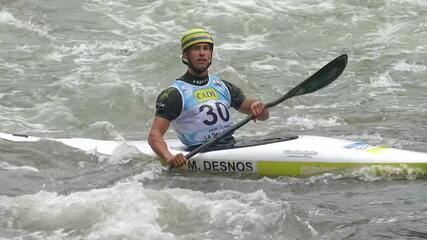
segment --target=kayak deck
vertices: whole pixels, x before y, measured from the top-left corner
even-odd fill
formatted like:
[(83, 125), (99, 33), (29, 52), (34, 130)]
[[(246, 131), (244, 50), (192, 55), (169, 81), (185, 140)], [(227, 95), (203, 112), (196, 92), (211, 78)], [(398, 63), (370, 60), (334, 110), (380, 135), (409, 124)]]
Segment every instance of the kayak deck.
[[(261, 175), (276, 176), (285, 175), (290, 176), (311, 175), (343, 168), (378, 167), (385, 168), (390, 167), (410, 171), (415, 171), (423, 174), (427, 173), (427, 153), (396, 149), (383, 146), (372, 146), (362, 141), (355, 141), (326, 137), (301, 135), (277, 138), (257, 139), (251, 139), (237, 142), (223, 148), (197, 154), (189, 160), (187, 165), (181, 169), (192, 171), (227, 172), (254, 173)], [(101, 140), (82, 138), (41, 138), (15, 134), (0, 133), (0, 139), (17, 142), (31, 142), (43, 140), (60, 142), (65, 145), (85, 151), (111, 155), (122, 145), (128, 145), (137, 148), (141, 153), (153, 157), (157, 157), (146, 141), (123, 141)], [(178, 139), (171, 139), (166, 141), (172, 153), (188, 153)]]

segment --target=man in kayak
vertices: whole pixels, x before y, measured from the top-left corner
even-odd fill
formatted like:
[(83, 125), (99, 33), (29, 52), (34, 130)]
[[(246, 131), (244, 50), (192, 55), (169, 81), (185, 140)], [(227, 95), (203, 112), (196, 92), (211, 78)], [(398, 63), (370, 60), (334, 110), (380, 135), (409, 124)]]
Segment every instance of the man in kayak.
[[(232, 107), (245, 114), (251, 114), (256, 120), (266, 120), (269, 116), (268, 110), (263, 103), (245, 96), (240, 88), (227, 81), (223, 80), (217, 75), (208, 74), (208, 69), (211, 64), (214, 45), (211, 34), (202, 28), (187, 30), (181, 39), (182, 55), (182, 62), (188, 66), (187, 71), (183, 76), (175, 80), (171, 86), (160, 93), (156, 103), (156, 111), (148, 139), (149, 144), (155, 153), (167, 164), (178, 167), (184, 165), (187, 160), (183, 154), (171, 154), (163, 137), (171, 124), (182, 143), (193, 148), (210, 140), (231, 126), (229, 108)], [(226, 141), (235, 141), (230, 135)]]

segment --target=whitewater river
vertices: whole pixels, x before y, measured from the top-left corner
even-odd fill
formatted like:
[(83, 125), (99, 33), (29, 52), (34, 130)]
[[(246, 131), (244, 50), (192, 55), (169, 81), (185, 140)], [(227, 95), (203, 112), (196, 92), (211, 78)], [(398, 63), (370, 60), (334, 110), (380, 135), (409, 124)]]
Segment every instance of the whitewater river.
[[(17, 133), (46, 137), (81, 137), (114, 140), (146, 139), (154, 114), (156, 96), (187, 69), (180, 59), (180, 36), (187, 28), (204, 27), (213, 33), (216, 46), (211, 71), (240, 86), (247, 95), (266, 101), (274, 100), (340, 54), (349, 54), (348, 67), (340, 78), (330, 86), (312, 94), (290, 99), (271, 109), (271, 118), (266, 122), (250, 123), (237, 131), (235, 137), (276, 136), (295, 134), (319, 135), (354, 140), (363, 139), (369, 143), (427, 152), (427, 2), (423, 0), (358, 1), (354, 0), (209, 0), (72, 0), (0, 0), (0, 132)], [(49, 141), (20, 144), (0, 140), (0, 239), (44, 240), (71, 239), (199, 240), (264, 239), (427, 239), (427, 184), (425, 176), (397, 169), (377, 171), (368, 168), (328, 172), (312, 176), (294, 177), (273, 177), (169, 172), (161, 167), (157, 159), (149, 158), (131, 149), (119, 149), (111, 156), (81, 151)], [(235, 122), (244, 117), (233, 111)], [(173, 131), (168, 131), (167, 138), (175, 137)]]

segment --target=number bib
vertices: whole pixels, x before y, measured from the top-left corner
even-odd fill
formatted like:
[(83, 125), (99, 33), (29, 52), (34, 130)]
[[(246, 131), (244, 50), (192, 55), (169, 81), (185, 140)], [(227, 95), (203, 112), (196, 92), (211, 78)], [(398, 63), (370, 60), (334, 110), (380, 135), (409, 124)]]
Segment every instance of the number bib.
[(172, 86), (178, 89), (182, 97), (183, 102), (181, 114), (170, 124), (177, 133), (178, 137), (182, 143), (188, 146), (197, 145), (202, 143), (208, 141), (231, 126), (230, 116), (229, 109), (231, 105), (231, 97), (228, 89), (220, 79), (220, 78), (214, 75), (209, 75), (209, 80), (207, 84), (203, 86), (197, 86), (189, 84), (179, 80), (176, 80)]

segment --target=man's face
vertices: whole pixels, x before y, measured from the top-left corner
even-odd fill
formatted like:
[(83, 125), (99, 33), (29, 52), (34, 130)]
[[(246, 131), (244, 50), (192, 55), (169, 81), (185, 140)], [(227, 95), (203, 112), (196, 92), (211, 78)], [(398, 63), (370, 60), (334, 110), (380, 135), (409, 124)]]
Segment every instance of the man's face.
[(207, 43), (198, 43), (193, 45), (190, 48), (184, 52), (184, 57), (195, 70), (201, 73), (206, 71), (208, 68), (212, 59), (212, 49), (211, 44)]

